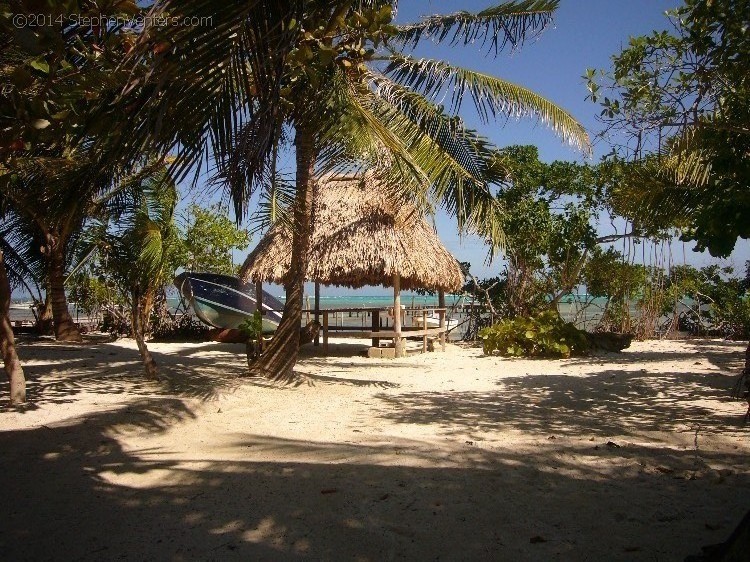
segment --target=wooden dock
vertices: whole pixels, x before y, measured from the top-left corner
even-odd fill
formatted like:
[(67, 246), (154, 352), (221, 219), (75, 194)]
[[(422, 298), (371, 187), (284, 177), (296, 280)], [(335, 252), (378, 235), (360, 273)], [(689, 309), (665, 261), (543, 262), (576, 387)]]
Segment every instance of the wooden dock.
[[(374, 348), (380, 347), (380, 340), (388, 339), (393, 341), (392, 347), (397, 349), (402, 346), (405, 339), (410, 338), (422, 338), (422, 352), (428, 352), (428, 338), (435, 337), (439, 339), (441, 350), (445, 352), (446, 337), (447, 333), (446, 316), (447, 309), (434, 307), (420, 309), (402, 309), (402, 322), (393, 322), (394, 328), (390, 329), (389, 308), (352, 308), (324, 309), (320, 310), (323, 354), (328, 354), (329, 337), (333, 334), (340, 337), (363, 338), (370, 339)], [(362, 326), (346, 326), (338, 323), (337, 318), (346, 314), (362, 318)], [(434, 317), (436, 313), (439, 319), (439, 327), (428, 327), (428, 317)], [(414, 325), (414, 318), (422, 318), (421, 326)], [(370, 321), (369, 326), (365, 326), (364, 321), (369, 317)], [(302, 313), (314, 313), (314, 310), (306, 310)], [(411, 319), (412, 325), (407, 325), (406, 319)], [(385, 326), (380, 322), (384, 314)]]

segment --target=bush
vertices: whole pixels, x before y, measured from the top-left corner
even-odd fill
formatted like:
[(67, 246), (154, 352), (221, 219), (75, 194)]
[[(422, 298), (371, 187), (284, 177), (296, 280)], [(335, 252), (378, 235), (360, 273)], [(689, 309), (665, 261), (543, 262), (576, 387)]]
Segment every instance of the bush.
[(556, 311), (546, 311), (534, 317), (522, 317), (504, 320), (492, 326), (482, 329), (479, 334), (483, 342), (483, 351), (487, 356), (497, 352), (502, 356), (519, 357), (558, 357), (567, 358), (573, 355), (582, 355), (587, 353), (589, 347), (585, 332), (579, 330), (571, 323), (564, 322)]
[(151, 339), (155, 341), (167, 342), (172, 341), (206, 341), (210, 328), (205, 325), (194, 316), (190, 314), (184, 314), (176, 318), (170, 318), (166, 321), (159, 322), (153, 328)]
[(259, 344), (263, 336), (263, 328), (262, 317), (260, 311), (256, 310), (251, 318), (250, 316), (239, 325), (239, 330), (247, 337), (246, 346), (246, 350), (248, 366), (251, 366), (253, 361), (260, 355), (260, 348)]

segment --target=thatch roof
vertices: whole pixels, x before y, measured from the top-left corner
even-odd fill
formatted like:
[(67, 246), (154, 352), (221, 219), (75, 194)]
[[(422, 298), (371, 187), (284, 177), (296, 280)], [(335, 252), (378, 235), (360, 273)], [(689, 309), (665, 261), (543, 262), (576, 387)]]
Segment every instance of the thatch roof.
[[(396, 203), (369, 174), (362, 176), (325, 176), (319, 180), (316, 200), (314, 206), (314, 220), (307, 280), (323, 284), (357, 288), (367, 285), (392, 286), (395, 273), (401, 276), (401, 289), (429, 288), (455, 292), (463, 285), (464, 279), (458, 262), (441, 243), (434, 230), (412, 206)], [(240, 276), (244, 280), (282, 283), (290, 267), (291, 237), (288, 229), (277, 223), (260, 241), (243, 265)]]

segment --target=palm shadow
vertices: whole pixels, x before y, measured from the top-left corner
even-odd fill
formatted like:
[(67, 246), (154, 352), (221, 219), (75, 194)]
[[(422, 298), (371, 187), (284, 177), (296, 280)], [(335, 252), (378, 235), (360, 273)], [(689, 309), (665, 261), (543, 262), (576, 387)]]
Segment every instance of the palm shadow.
[(561, 374), (502, 378), (497, 381), (498, 390), (482, 392), (410, 392), (394, 396), (387, 394), (377, 395), (383, 404), (381, 417), (398, 423), (439, 426), (449, 433), (464, 433), (468, 431), (502, 432), (508, 430), (518, 430), (542, 435), (601, 436), (621, 435), (634, 436), (649, 432), (691, 432), (698, 428), (703, 432), (717, 433), (736, 430), (743, 425), (741, 416), (718, 414), (713, 406), (717, 402), (729, 402), (734, 375), (673, 372), (646, 373), (617, 370), (604, 370), (579, 376)]
[[(135, 431), (158, 435), (196, 415), (184, 401), (154, 397), (139, 399), (125, 407), (28, 430), (0, 432), (4, 478), (15, 485), (6, 487), (0, 518), (0, 548), (7, 560), (90, 559), (262, 560), (343, 559), (601, 559), (664, 558), (679, 559), (725, 537), (731, 529), (729, 522), (718, 532), (706, 528), (705, 521), (738, 520), (750, 498), (750, 480), (746, 472), (730, 476), (731, 484), (719, 486), (705, 479), (688, 482), (665, 474), (615, 468), (595, 468), (550, 451), (483, 450), (472, 446), (448, 451), (420, 441), (392, 441), (366, 444), (287, 439), (239, 432), (223, 444), (219, 458), (209, 445), (197, 455), (169, 442), (168, 449), (125, 447), (119, 437)], [(670, 459), (647, 457), (646, 462), (689, 463), (689, 451), (672, 451)], [(628, 458), (625, 451), (576, 452), (580, 455), (600, 455), (606, 463)], [(745, 462), (741, 455), (707, 455), (706, 463)], [(704, 491), (700, 511), (694, 509), (697, 492)]]
[[(194, 348), (168, 353), (153, 352), (159, 371), (159, 380), (151, 380), (145, 377), (140, 355), (136, 349), (129, 348), (107, 339), (85, 345), (59, 343), (43, 339), (21, 342), (18, 349), (27, 381), (27, 395), (32, 409), (46, 403), (62, 404), (72, 402), (82, 393), (144, 396), (157, 395), (182, 397), (208, 401), (233, 390), (244, 372), (243, 365), (230, 350), (218, 350), (196, 344)], [(0, 395), (7, 395), (7, 380), (0, 382)]]

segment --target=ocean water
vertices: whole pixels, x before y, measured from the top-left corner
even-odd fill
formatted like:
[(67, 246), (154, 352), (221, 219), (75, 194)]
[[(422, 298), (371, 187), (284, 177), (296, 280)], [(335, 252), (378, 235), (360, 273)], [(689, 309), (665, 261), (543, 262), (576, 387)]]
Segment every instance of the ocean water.
[[(601, 318), (606, 299), (602, 298), (593, 298), (588, 295), (569, 295), (561, 300), (558, 307), (563, 320), (575, 322), (579, 328), (594, 329)], [(346, 309), (358, 309), (379, 308), (384, 309), (392, 306), (393, 299), (392, 295), (322, 295), (320, 299), (321, 310)], [(401, 296), (402, 305), (407, 308), (429, 308), (438, 306), (438, 297), (404, 292)], [(14, 299), (11, 304), (10, 317), (11, 321), (34, 322), (34, 317), (30, 309), (31, 302), (20, 299)], [(466, 318), (463, 305), (452, 311), (456, 304), (471, 305), (471, 297), (450, 294), (445, 297), (448, 316), (460, 321)], [(365, 315), (358, 313), (343, 314), (330, 320), (341, 323), (366, 323)], [(85, 321), (85, 315), (77, 310), (74, 303), (70, 303), (70, 311), (74, 319)], [(302, 307), (311, 310), (314, 306), (314, 296), (305, 294)], [(175, 311), (180, 304), (180, 298), (171, 295), (167, 300), (171, 310)], [(631, 303), (631, 315), (636, 318), (638, 314), (636, 303)], [(277, 296), (283, 303), (284, 295)]]
[[(320, 305), (321, 309), (355, 308), (385, 308), (393, 305), (393, 296), (387, 295), (343, 295), (341, 296), (320, 296)], [(401, 304), (408, 308), (413, 307), (438, 306), (438, 296), (433, 296), (410, 294), (401, 294)], [(460, 295), (445, 295), (446, 307), (450, 307), (460, 299)], [(306, 296), (303, 301), (305, 308), (314, 308), (314, 296)], [(280, 300), (284, 300), (283, 295)]]

